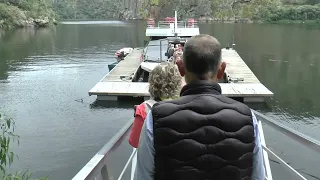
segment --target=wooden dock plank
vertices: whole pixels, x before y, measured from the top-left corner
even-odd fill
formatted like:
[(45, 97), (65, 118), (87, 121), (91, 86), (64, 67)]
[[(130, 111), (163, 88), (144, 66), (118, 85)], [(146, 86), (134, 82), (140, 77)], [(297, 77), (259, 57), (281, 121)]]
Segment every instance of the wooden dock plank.
[(242, 59), (236, 51), (232, 49), (226, 50), (227, 49), (222, 49), (222, 60), (226, 62), (227, 64), (226, 71), (229, 77), (233, 79), (242, 78), (244, 79), (244, 81), (240, 81), (237, 83), (261, 83), (251, 70)]
[(123, 76), (130, 76), (134, 74), (139, 66), (141, 62), (140, 61), (140, 57), (142, 53), (143, 49), (141, 48), (134, 48), (132, 52), (128, 55), (126, 56), (124, 60), (121, 61), (100, 81), (104, 82), (111, 81), (121, 81), (120, 77)]
[[(226, 49), (222, 49), (222, 60), (226, 62), (227, 66), (226, 71), (230, 78), (234, 79), (239, 78), (243, 78), (244, 80), (245, 81), (240, 81), (237, 83), (261, 83), (242, 59), (236, 51), (231, 49), (227, 50)], [(149, 72), (158, 64), (154, 63), (147, 62), (143, 62), (141, 65), (142, 69), (143, 69)]]
[[(89, 91), (89, 95), (100, 95), (121, 96), (149, 96), (148, 87), (150, 83), (132, 82), (98, 82), (98, 84)], [(222, 94), (223, 94), (229, 97), (243, 97), (248, 96), (252, 97), (256, 96), (263, 97), (269, 97), (273, 95), (273, 93), (260, 83), (240, 83), (242, 84), (234, 83), (220, 83), (222, 90)]]

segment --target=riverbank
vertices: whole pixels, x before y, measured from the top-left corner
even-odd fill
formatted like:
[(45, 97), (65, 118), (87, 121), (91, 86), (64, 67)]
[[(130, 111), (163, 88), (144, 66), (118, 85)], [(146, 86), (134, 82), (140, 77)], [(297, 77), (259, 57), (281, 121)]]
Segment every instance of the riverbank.
[(290, 20), (284, 19), (282, 20), (277, 21), (273, 21), (267, 22), (269, 21), (261, 22), (259, 23), (270, 24), (320, 24), (320, 20)]
[(225, 20), (221, 19), (213, 19), (207, 20), (209, 19), (198, 19), (198, 22), (215, 23), (220, 23), (233, 24), (238, 23), (253, 24), (251, 23), (258, 24), (320, 24), (320, 19), (314, 20), (296, 20), (284, 19), (275, 21), (261, 20), (252, 20), (248, 18), (244, 18), (239, 20), (229, 19)]
[(215, 17), (209, 17), (211, 16), (199, 18), (199, 21), (213, 22), (226, 23), (261, 23), (284, 24), (320, 24), (320, 4), (312, 5), (285, 5), (283, 4), (278, 6), (270, 6), (262, 7), (264, 6), (257, 7), (258, 11), (248, 11), (247, 13), (243, 13), (236, 16), (236, 12), (231, 13), (231, 16), (227, 17), (224, 17), (223, 14), (228, 14), (222, 12), (216, 14)]
[[(40, 4), (34, 5), (36, 4), (27, 4), (23, 6), (27, 6), (26, 7), (8, 4), (2, 3), (0, 3), (0, 29), (9, 29), (13, 28), (30, 27), (45, 27), (56, 24), (57, 22), (55, 17), (55, 13), (49, 7), (43, 6)], [(42, 8), (41, 10), (38, 8)]]

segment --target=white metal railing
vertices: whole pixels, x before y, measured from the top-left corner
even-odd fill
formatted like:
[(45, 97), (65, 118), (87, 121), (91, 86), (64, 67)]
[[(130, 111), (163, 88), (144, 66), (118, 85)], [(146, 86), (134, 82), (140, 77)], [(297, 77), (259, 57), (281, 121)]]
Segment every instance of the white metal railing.
[[(111, 139), (85, 166), (80, 170), (72, 180), (114, 180), (114, 175), (110, 175), (107, 165), (113, 165), (108, 163), (107, 161), (112, 153), (117, 151), (119, 147), (122, 143), (128, 143), (127, 138), (133, 122), (131, 120), (114, 136)], [(301, 179), (305, 180), (307, 179), (303, 176), (268, 148), (267, 149), (263, 130), (261, 122), (262, 121), (271, 126), (281, 130), (281, 132), (300, 143), (320, 153), (320, 143), (316, 140), (309, 137), (293, 130), (256, 111), (253, 110), (258, 120), (258, 128), (259, 128), (261, 144), (263, 148), (263, 154), (264, 164), (266, 173), (265, 180), (273, 180), (268, 154), (269, 153), (274, 157), (279, 160), (279, 163), (289, 170), (294, 173), (295, 176)], [(133, 180), (136, 165), (137, 157), (137, 151), (134, 147), (133, 150), (124, 166), (120, 174), (116, 176), (118, 180), (120, 180), (124, 177), (125, 171), (126, 173), (131, 162), (130, 180)]]
[[(320, 142), (295, 130), (280, 123), (266, 116), (265, 115), (254, 110), (252, 110), (259, 120), (259, 132), (262, 132), (261, 134), (263, 134), (263, 129), (262, 128), (261, 121), (278, 130), (282, 133), (286, 135), (290, 138), (311, 149), (312, 149), (317, 152), (320, 153)], [(305, 180), (308, 180), (303, 176), (301, 174), (288, 164), (275, 153), (268, 148), (267, 148), (265, 144), (262, 143), (263, 151), (265, 157), (265, 154), (270, 153), (272, 156), (278, 160), (280, 164), (295, 175), (295, 177)], [(268, 175), (268, 170), (266, 171), (267, 175), (266, 179), (272, 180), (270, 179)], [(265, 140), (260, 140), (263, 141)], [(271, 174), (271, 169), (270, 172)]]
[[(263, 150), (263, 158), (265, 170), (265, 179), (268, 180), (273, 180), (271, 168), (269, 159), (268, 154), (267, 152)], [(266, 144), (263, 130), (262, 125), (260, 120), (258, 120), (258, 126), (259, 136), (261, 143), (262, 146), (266, 146)]]
[(146, 36), (152, 37), (157, 36), (170, 36), (174, 35), (175, 36), (179, 34), (181, 36), (191, 36), (198, 35), (199, 33), (199, 29), (197, 25), (197, 22), (193, 19), (189, 19), (186, 21), (178, 21), (177, 18), (177, 11), (175, 11), (175, 16), (173, 21), (172, 17), (170, 20), (162, 21), (161, 21), (156, 24), (155, 24), (154, 20), (148, 20), (147, 23)]
[[(163, 21), (159, 21), (157, 24), (153, 25), (154, 24), (149, 24), (148, 22), (147, 27), (147, 29), (165, 29), (172, 28), (173, 30), (174, 26), (174, 22)], [(193, 23), (186, 21), (177, 21), (177, 28), (198, 28), (198, 22), (196, 21), (191, 22)]]
[(301, 133), (274, 120), (270, 118), (265, 115), (254, 110), (252, 110), (257, 117), (259, 119), (263, 122), (274, 128), (278, 130), (282, 133), (286, 135), (292, 139), (309, 148), (319, 153), (320, 153), (320, 142), (317, 140)]
[(132, 164), (131, 173), (130, 178), (131, 176), (131, 180), (133, 180), (136, 166), (137, 155), (137, 151), (136, 148), (133, 148), (133, 151), (125, 165), (121, 173), (118, 178), (118, 180), (121, 180), (128, 167), (131, 162)]
[[(304, 180), (308, 180), (298, 172), (292, 167), (289, 165), (282, 159), (278, 156), (272, 151), (265, 146), (263, 144), (262, 148), (263, 146), (263, 150), (269, 153), (274, 157), (280, 161), (278, 162), (289, 170), (293, 172), (295, 176)], [(269, 176), (267, 176), (266, 179), (269, 179)]]
[[(127, 142), (127, 137), (130, 131), (133, 121), (131, 120), (117, 133), (111, 139), (86, 165), (76, 174), (72, 180), (111, 180), (110, 176), (108, 172), (107, 161), (109, 159), (113, 152), (115, 152), (123, 142)], [(131, 162), (130, 158), (129, 159)]]

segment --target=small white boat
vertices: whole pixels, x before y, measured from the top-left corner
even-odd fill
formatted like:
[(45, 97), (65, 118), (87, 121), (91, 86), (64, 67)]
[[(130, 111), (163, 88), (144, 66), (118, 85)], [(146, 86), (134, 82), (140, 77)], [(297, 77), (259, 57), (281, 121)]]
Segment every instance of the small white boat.
[(129, 54), (133, 51), (133, 48), (129, 47), (125, 47), (127, 48), (123, 48), (119, 50), (117, 50), (115, 54), (117, 59), (119, 60), (117, 61), (121, 61), (122, 60)]
[(125, 57), (133, 51), (133, 48), (129, 47), (125, 47), (127, 48), (123, 48), (119, 50), (117, 50), (115, 54), (117, 61), (112, 63), (113, 64), (108, 64), (108, 68), (110, 72), (120, 61), (124, 60)]

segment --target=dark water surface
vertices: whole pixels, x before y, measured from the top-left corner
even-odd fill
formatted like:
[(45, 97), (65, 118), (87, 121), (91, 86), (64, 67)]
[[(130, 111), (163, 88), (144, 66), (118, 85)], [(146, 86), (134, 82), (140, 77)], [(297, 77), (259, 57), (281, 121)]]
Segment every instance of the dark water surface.
[[(94, 103), (96, 97), (88, 97), (87, 93), (108, 71), (107, 64), (116, 61), (113, 57), (116, 50), (126, 46), (134, 47), (143, 45), (145, 29), (144, 24), (140, 22), (82, 22), (78, 24), (74, 22), (61, 24), (54, 28), (37, 30), (29, 29), (18, 30), (13, 32), (0, 33), (0, 110), (5, 112), (16, 121), (17, 132), (21, 137), (20, 146), (13, 146), (14, 150), (20, 157), (15, 163), (12, 169), (19, 170), (28, 168), (36, 176), (49, 176), (50, 180), (58, 180), (71, 179), (81, 168), (133, 115), (133, 103), (105, 103), (101, 105)], [(231, 44), (234, 38), (238, 52), (262, 83), (274, 92), (275, 96), (267, 101), (266, 106), (252, 106), (275, 119), (316, 139), (320, 140), (320, 87), (318, 77), (320, 78), (320, 27), (308, 25), (262, 25), (240, 24), (201, 24), (200, 29), (201, 33), (207, 33), (216, 36), (224, 46)], [(268, 146), (309, 179), (320, 179), (319, 165), (320, 159), (318, 154), (294, 142), (268, 126), (264, 126)], [(275, 179), (292, 179), (284, 169), (275, 162), (271, 163)]]

